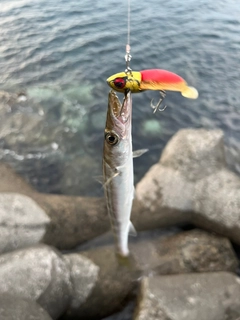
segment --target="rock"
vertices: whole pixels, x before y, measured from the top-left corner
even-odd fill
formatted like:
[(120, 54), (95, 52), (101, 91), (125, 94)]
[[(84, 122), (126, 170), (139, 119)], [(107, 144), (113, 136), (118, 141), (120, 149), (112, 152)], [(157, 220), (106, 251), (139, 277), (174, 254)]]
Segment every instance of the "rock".
[(136, 301), (129, 301), (126, 306), (120, 311), (106, 318), (102, 319), (103, 320), (132, 320), (133, 318), (134, 311), (136, 303), (134, 302)]
[(0, 294), (20, 295), (24, 300), (26, 298), (38, 302), (50, 315), (53, 319), (57, 319), (66, 309), (70, 301), (70, 295), (71, 291), (70, 282), (70, 273), (61, 255), (55, 250), (43, 245), (39, 245), (31, 248), (15, 251), (11, 253), (4, 254), (0, 256)]
[(20, 296), (13, 296), (6, 294), (2, 295), (0, 295), (0, 319), (3, 320), (25, 320), (29, 319), (34, 320), (50, 320), (52, 319), (43, 308), (41, 308), (39, 304), (31, 300), (21, 298)]
[(236, 272), (238, 265), (238, 260), (230, 242), (227, 238), (220, 237), (197, 229), (184, 232), (164, 238), (160, 241), (154, 241), (156, 251), (159, 256), (159, 260), (157, 268), (155, 269), (158, 274), (162, 274), (166, 273), (169, 274), (198, 272), (221, 271), (229, 271)]
[(135, 268), (145, 274), (170, 274), (214, 271), (229, 271), (236, 272), (238, 265), (238, 260), (228, 239), (216, 236), (200, 230), (193, 230), (171, 235), (161, 235), (161, 233), (153, 238), (150, 233), (150, 237), (146, 237), (147, 233), (143, 233), (144, 237), (138, 234), (138, 238), (132, 243), (130, 243), (130, 250), (135, 262)]
[(43, 210), (39, 207), (37, 203), (27, 196), (14, 193), (0, 193), (0, 253), (6, 252), (33, 245), (37, 244), (41, 242), (46, 232), (47, 227), (50, 222), (49, 218)]
[(226, 164), (224, 151), (223, 132), (219, 130), (191, 129), (182, 129), (176, 133), (168, 143), (161, 155), (160, 162), (163, 166), (172, 168), (182, 174), (187, 179), (191, 181), (196, 181), (217, 171), (223, 168)]
[(161, 164), (154, 164), (149, 170), (142, 179), (136, 186), (136, 197), (147, 212), (144, 214), (152, 216), (152, 214), (156, 215), (155, 223), (155, 227), (171, 225), (186, 222), (191, 220), (192, 200), (192, 195), (194, 187), (194, 184), (186, 180), (186, 178), (180, 173), (170, 168), (162, 166)]
[(70, 310), (75, 310), (79, 308), (87, 299), (91, 292), (98, 278), (99, 272), (99, 267), (92, 262), (92, 261), (85, 257), (79, 254), (69, 254), (64, 256), (66, 262), (69, 268), (70, 272), (70, 276), (72, 287), (72, 299), (70, 305)]
[(0, 192), (11, 192), (23, 194), (31, 197), (31, 196), (35, 191), (33, 189), (24, 179), (14, 172), (14, 170), (7, 164), (0, 162)]
[(51, 222), (43, 240), (43, 242), (54, 246), (60, 249), (69, 249), (74, 247), (107, 231), (110, 227), (110, 225), (106, 210), (104, 198), (79, 197), (59, 195), (48, 195), (40, 193), (33, 197), (37, 203), (42, 207), (50, 218)]
[(225, 272), (218, 272), (216, 273), (206, 273), (182, 275), (160, 276), (151, 277), (143, 279), (141, 285), (141, 294), (136, 312), (135, 320), (149, 319), (180, 320), (207, 320), (236, 320), (235, 314), (239, 315), (240, 280), (233, 274)]
[[(108, 244), (112, 239), (106, 236), (96, 239), (89, 243), (87, 251), (82, 251), (78, 254), (66, 256), (74, 267), (72, 273), (73, 297), (72, 302), (68, 310), (64, 316), (64, 319), (98, 319), (109, 315), (123, 307), (125, 299), (132, 291), (136, 286), (136, 280), (143, 275), (169, 274), (214, 271), (236, 271), (238, 262), (230, 243), (227, 239), (212, 235), (199, 230), (193, 230), (178, 234), (165, 234), (160, 230), (157, 232), (140, 232), (137, 238), (130, 243), (130, 248), (131, 256), (125, 265), (120, 265), (115, 255), (114, 246)], [(82, 255), (88, 258), (83, 266)], [(100, 247), (90, 249), (98, 244)], [(126, 318), (130, 314), (126, 312)], [(82, 293), (81, 290), (87, 286)]]
[[(63, 318), (64, 319), (101, 319), (111, 314), (115, 311), (122, 307), (122, 303), (126, 297), (132, 290), (134, 286), (134, 277), (129, 266), (119, 265), (119, 264), (112, 247), (107, 247), (103, 248), (98, 248), (89, 251), (81, 252), (81, 254), (93, 262), (90, 265), (92, 269), (91, 273), (93, 273), (95, 278), (91, 281), (96, 281), (93, 288), (91, 288), (93, 282), (90, 282), (91, 284), (88, 296), (81, 294), (80, 299), (77, 295), (73, 303), (69, 308)], [(78, 279), (75, 275), (73, 284), (77, 293), (81, 285), (81, 279)], [(96, 275), (96, 267), (92, 267), (93, 263), (98, 268), (99, 272)]]
[(197, 213), (195, 214), (194, 221), (196, 224), (204, 228), (212, 230), (228, 237), (240, 245), (240, 178), (235, 174), (226, 169), (223, 169), (197, 182), (194, 194), (194, 209)]
[(171, 318), (169, 318), (163, 310), (162, 306), (160, 302), (152, 293), (149, 288), (148, 278), (144, 278), (141, 280), (141, 284), (138, 301), (138, 305), (136, 309), (134, 320), (174, 320)]
[(12, 192), (26, 195), (32, 198), (40, 207), (50, 219), (44, 238), (42, 242), (52, 245), (61, 249), (69, 249), (75, 247), (81, 243), (93, 238), (105, 232), (110, 229), (110, 225), (106, 209), (104, 198), (83, 197), (79, 197), (59, 195), (51, 195), (39, 193), (35, 191), (18, 175), (7, 165), (0, 163), (0, 192)]

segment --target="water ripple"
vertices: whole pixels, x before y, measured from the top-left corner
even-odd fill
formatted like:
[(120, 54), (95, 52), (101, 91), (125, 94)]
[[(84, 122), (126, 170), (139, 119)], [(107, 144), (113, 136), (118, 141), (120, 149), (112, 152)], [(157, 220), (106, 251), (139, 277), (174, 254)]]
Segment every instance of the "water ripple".
[[(99, 116), (105, 112), (108, 89), (104, 80), (110, 75), (125, 69), (124, 55), (127, 36), (127, 8), (124, 2), (116, 4), (109, 0), (96, 2), (71, 0), (1, 0), (0, 35), (1, 39), (0, 54), (0, 88), (18, 92), (24, 89), (40, 94), (37, 101), (45, 111), (49, 109), (58, 119), (69, 118), (68, 124), (59, 122), (59, 130), (65, 132), (63, 127), (72, 128), (84, 143), (76, 147), (79, 143), (76, 138), (61, 140), (61, 145), (65, 148), (68, 143), (71, 147), (61, 160), (47, 158), (48, 148), (39, 150), (45, 157), (41, 167), (50, 169), (56, 160), (60, 172), (62, 162), (67, 161), (68, 157), (75, 157), (77, 151), (92, 156), (92, 147), (96, 147), (95, 161), (100, 161), (101, 151), (99, 145), (102, 135), (102, 130), (91, 125), (80, 123), (75, 115), (75, 106), (79, 104), (83, 110), (88, 110), (85, 115), (86, 123), (91, 119), (90, 112), (96, 112)], [(134, 96), (133, 124), (134, 134), (134, 143), (139, 148), (155, 144), (157, 148), (139, 160), (138, 179), (159, 156), (161, 149), (169, 138), (179, 129), (187, 127), (223, 128), (233, 168), (238, 168), (236, 163), (240, 148), (239, 135), (240, 115), (240, 82), (239, 73), (240, 57), (239, 53), (240, 47), (239, 35), (240, 31), (240, 8), (236, 2), (231, 0), (214, 2), (205, 0), (181, 2), (174, 0), (163, 2), (152, 0), (141, 2), (132, 0), (131, 26), (132, 68), (136, 70), (152, 68), (161, 68), (173, 71), (181, 75), (192, 85), (198, 88), (200, 95), (197, 101), (186, 100), (178, 94), (168, 93), (166, 100), (168, 107), (164, 113), (153, 115), (149, 105), (152, 97), (158, 98), (158, 93), (147, 92)], [(150, 137), (143, 130), (145, 120), (158, 119), (162, 132)], [(13, 163), (20, 160), (22, 154), (28, 154), (27, 150), (20, 152), (13, 150), (5, 154)], [(25, 172), (31, 160), (27, 163), (25, 157), (18, 171)], [(48, 180), (49, 190), (61, 191), (61, 186), (53, 187)], [(33, 178), (29, 170), (35, 168), (32, 162), (27, 173)], [(38, 169), (39, 175), (43, 174), (43, 169)], [(42, 90), (35, 89), (43, 87), (48, 89)], [(41, 95), (47, 95), (47, 100)]]

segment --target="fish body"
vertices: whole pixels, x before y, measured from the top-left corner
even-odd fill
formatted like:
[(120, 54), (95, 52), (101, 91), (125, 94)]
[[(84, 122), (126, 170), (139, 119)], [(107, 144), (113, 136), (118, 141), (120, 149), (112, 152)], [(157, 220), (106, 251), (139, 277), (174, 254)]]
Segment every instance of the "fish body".
[(103, 165), (104, 187), (106, 202), (112, 229), (114, 234), (117, 252), (120, 256), (125, 257), (129, 256), (128, 241), (128, 235), (132, 225), (130, 221), (130, 218), (134, 193), (133, 170), (132, 144), (131, 131), (132, 105), (131, 91), (126, 94), (125, 99), (122, 106), (115, 92), (111, 89), (108, 99), (108, 107), (106, 123), (103, 156)]
[(108, 78), (107, 82), (111, 88), (119, 92), (124, 92), (129, 89), (133, 93), (137, 93), (146, 90), (175, 91), (179, 91), (184, 97), (192, 99), (196, 99), (198, 96), (198, 91), (193, 87), (188, 86), (187, 82), (183, 78), (176, 74), (172, 72), (166, 70), (160, 69), (149, 69), (151, 70), (135, 71), (129, 72), (127, 73), (123, 72), (115, 74)]

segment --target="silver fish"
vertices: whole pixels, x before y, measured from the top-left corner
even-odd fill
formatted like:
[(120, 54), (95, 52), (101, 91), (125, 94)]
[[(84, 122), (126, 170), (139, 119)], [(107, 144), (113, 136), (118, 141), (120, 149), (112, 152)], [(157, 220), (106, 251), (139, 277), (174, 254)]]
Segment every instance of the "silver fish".
[(112, 228), (115, 238), (117, 252), (120, 256), (125, 257), (129, 256), (128, 241), (128, 236), (129, 232), (136, 233), (136, 232), (130, 221), (130, 218), (134, 193), (133, 170), (132, 141), (131, 127), (132, 119), (132, 101), (131, 92), (127, 93), (122, 106), (114, 90), (110, 91), (108, 99), (108, 107), (105, 131), (105, 137), (103, 155), (103, 166), (104, 186), (107, 208)]

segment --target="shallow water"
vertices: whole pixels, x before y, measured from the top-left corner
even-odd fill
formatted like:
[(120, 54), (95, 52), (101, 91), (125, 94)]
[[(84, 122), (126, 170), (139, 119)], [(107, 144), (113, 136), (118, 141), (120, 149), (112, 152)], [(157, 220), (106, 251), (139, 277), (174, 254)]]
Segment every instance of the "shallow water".
[[(95, 177), (101, 175), (101, 155), (108, 89), (105, 80), (108, 76), (125, 69), (124, 53), (127, 36), (127, 3), (107, 0), (98, 2), (69, 0), (2, 0), (0, 12), (0, 89), (12, 92), (26, 91), (30, 100), (12, 107), (3, 125), (13, 127), (13, 117), (15, 131), (1, 141), (0, 157), (8, 162), (40, 191), (85, 195), (102, 195), (102, 189)], [(131, 23), (132, 69), (137, 70), (153, 68), (163, 68), (178, 73), (199, 90), (199, 99), (195, 101), (188, 100), (176, 93), (168, 93), (166, 100), (167, 108), (163, 113), (153, 114), (150, 105), (151, 98), (158, 99), (158, 93), (148, 92), (133, 96), (133, 143), (134, 149), (150, 148), (149, 152), (135, 161), (135, 182), (139, 180), (153, 163), (157, 162), (162, 149), (170, 138), (177, 130), (188, 127), (221, 128), (225, 133), (226, 149), (230, 167), (240, 173), (240, 106), (240, 80), (239, 76), (240, 54), (240, 5), (234, 0), (223, 1), (191, 0), (185, 2), (176, 0), (164, 1), (151, 0), (147, 2), (132, 0)]]

